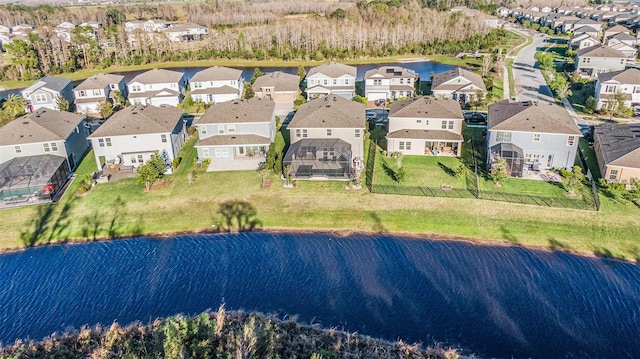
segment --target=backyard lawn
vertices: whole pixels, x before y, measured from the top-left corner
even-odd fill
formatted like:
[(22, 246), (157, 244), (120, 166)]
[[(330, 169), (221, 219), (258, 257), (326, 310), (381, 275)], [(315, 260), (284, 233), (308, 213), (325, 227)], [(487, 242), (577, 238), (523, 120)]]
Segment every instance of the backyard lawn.
[[(455, 176), (455, 170), (463, 163), (460, 159), (455, 157), (435, 156), (404, 156), (402, 167), (406, 170), (406, 177), (402, 184), (404, 186), (418, 186), (435, 187), (440, 188), (441, 185), (448, 185), (452, 188), (466, 189), (466, 184), (464, 176), (458, 177)], [(381, 185), (398, 185), (393, 176), (393, 172), (397, 169), (395, 159), (378, 153), (376, 157), (376, 163), (374, 180), (374, 184)]]

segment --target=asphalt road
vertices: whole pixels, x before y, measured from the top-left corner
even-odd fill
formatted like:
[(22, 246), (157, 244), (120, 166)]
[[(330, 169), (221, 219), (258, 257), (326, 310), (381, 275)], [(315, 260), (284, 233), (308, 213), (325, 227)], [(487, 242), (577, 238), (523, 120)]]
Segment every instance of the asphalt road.
[[(516, 97), (518, 101), (537, 101), (541, 103), (555, 103), (550, 89), (546, 83), (535, 58), (535, 54), (538, 49), (547, 46), (542, 36), (538, 36), (536, 32), (533, 37), (534, 41), (533, 43), (519, 52), (514, 61), (513, 70), (516, 93)], [(517, 30), (523, 32), (525, 31)]]

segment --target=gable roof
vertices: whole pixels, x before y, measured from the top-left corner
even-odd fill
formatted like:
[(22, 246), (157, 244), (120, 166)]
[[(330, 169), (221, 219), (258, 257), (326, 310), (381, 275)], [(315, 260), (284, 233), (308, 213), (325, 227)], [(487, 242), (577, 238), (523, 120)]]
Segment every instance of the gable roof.
[(632, 84), (636, 85), (640, 84), (640, 69), (634, 68), (629, 68), (629, 69), (617, 71), (601, 73), (597, 74), (597, 77), (600, 82), (606, 82), (612, 80), (616, 81), (621, 84)]
[(472, 72), (468, 70), (463, 69), (457, 66), (456, 68), (443, 72), (434, 75), (432, 81), (432, 90), (438, 90), (438, 86), (439, 87), (449, 81), (459, 77), (465, 78), (477, 87), (479, 87), (482, 91), (487, 92), (486, 87), (483, 80), (481, 76)]
[(154, 68), (138, 75), (132, 79), (129, 83), (139, 82), (145, 84), (171, 83), (180, 81), (184, 75), (182, 72), (163, 69)]
[(540, 133), (565, 134), (570, 135), (583, 136), (578, 127), (565, 108), (554, 104), (538, 104), (530, 101), (518, 102), (512, 102), (505, 100), (489, 105), (488, 110), (488, 129), (491, 131), (510, 131)]
[(216, 81), (234, 80), (238, 80), (242, 74), (241, 70), (226, 67), (218, 66), (214, 66), (203, 70), (199, 71), (191, 78), (190, 82)]
[(598, 45), (593, 46), (584, 48), (577, 51), (577, 57), (596, 57), (617, 58), (626, 58), (626, 55), (619, 51), (615, 49), (606, 46)]
[(94, 138), (114, 136), (143, 134), (166, 133), (171, 133), (182, 118), (183, 110), (172, 106), (161, 107), (147, 106), (130, 106), (115, 113), (88, 138)]
[(637, 40), (636, 37), (632, 36), (627, 33), (623, 32), (621, 32), (614, 35), (608, 37), (608, 39), (614, 39), (622, 41), (635, 41)]
[(611, 165), (627, 167), (640, 168), (640, 126), (626, 125), (614, 123), (604, 123), (594, 127), (594, 139), (599, 145), (602, 157), (604, 161), (607, 165)]
[(583, 25), (595, 25), (599, 24), (598, 22), (588, 18), (583, 18), (576, 22), (576, 24)]
[(337, 78), (347, 74), (356, 77), (357, 72), (357, 68), (352, 66), (347, 65), (334, 62), (328, 62), (330, 63), (317, 66), (310, 69), (306, 77), (312, 76), (316, 74), (322, 74), (327, 76), (331, 78)]
[(203, 114), (197, 124), (233, 123), (256, 122), (269, 122), (275, 109), (275, 102), (271, 100), (254, 97), (250, 99), (237, 99), (225, 102), (214, 104)]
[(299, 85), (300, 79), (297, 75), (289, 74), (285, 73), (281, 71), (275, 71), (277, 72), (268, 73), (261, 76), (257, 78), (253, 85), (254, 90), (259, 91), (260, 88), (267, 87), (273, 87), (275, 92), (282, 91), (299, 91)]
[(366, 72), (364, 78), (366, 79), (370, 78), (375, 75), (381, 76), (385, 78), (417, 78), (418, 74), (414, 71), (409, 69), (398, 66), (382, 66), (384, 67), (379, 67), (375, 69), (372, 69)]
[(60, 92), (66, 88), (71, 82), (71, 80), (65, 78), (52, 76), (45, 76), (36, 82), (30, 86), (23, 90), (23, 92), (33, 92), (38, 90), (42, 88), (45, 88), (53, 91)]
[(101, 73), (90, 77), (81, 82), (79, 85), (74, 88), (74, 90), (86, 90), (102, 88), (112, 84), (117, 84), (125, 78), (121, 75)]
[(361, 103), (349, 100), (336, 95), (326, 95), (310, 101), (300, 106), (287, 128), (365, 128), (365, 105)]
[(20, 117), (10, 122), (0, 129), (0, 145), (14, 145), (52, 141), (65, 141), (71, 133), (83, 120), (84, 116), (68, 112), (64, 112), (43, 108), (31, 113)]
[(600, 31), (590, 26), (586, 25), (584, 26), (583, 26), (574, 30), (573, 32), (574, 34), (585, 33), (593, 33), (593, 32), (597, 33)]
[(422, 97), (393, 102), (388, 117), (421, 118), (448, 118), (463, 119), (462, 111), (459, 102), (450, 98), (442, 99), (424, 96)]
[(604, 30), (605, 33), (617, 32), (621, 32), (628, 33), (631, 31), (629, 29), (625, 27), (620, 25), (617, 25), (615, 26)]

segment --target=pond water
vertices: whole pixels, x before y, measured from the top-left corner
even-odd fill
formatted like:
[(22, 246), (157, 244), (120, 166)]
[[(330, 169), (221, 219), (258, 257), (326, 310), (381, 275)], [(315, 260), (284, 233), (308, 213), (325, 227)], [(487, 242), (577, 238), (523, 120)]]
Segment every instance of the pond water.
[(386, 339), (431, 344), (436, 341), (460, 347), (483, 356), (510, 358), (532, 357), (538, 358), (585, 357), (631, 358), (640, 356), (640, 267), (629, 263), (511, 247), (473, 245), (465, 242), (424, 240), (380, 235), (356, 235), (341, 237), (325, 234), (277, 234), (255, 233), (181, 236), (169, 239), (143, 238), (83, 244), (48, 246), (0, 255), (0, 341), (6, 343), (25, 337), (39, 339), (55, 331), (99, 323), (108, 325), (115, 320), (122, 324), (138, 320), (146, 323), (155, 318), (180, 313), (195, 314), (226, 302), (227, 308), (274, 313), (282, 317), (297, 315), (300, 321), (348, 330)]

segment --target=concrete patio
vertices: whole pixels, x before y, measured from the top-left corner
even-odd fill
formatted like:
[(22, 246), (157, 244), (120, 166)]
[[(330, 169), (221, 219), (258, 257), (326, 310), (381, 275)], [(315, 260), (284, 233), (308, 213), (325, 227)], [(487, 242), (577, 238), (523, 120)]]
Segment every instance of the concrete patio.
[(553, 171), (547, 170), (534, 170), (524, 169), (522, 179), (529, 179), (545, 181), (556, 182), (562, 182), (561, 176)]
[(250, 170), (257, 170), (260, 164), (266, 161), (266, 158), (261, 156), (248, 157), (246, 156), (236, 157), (233, 161), (221, 161), (217, 162), (213, 161), (211, 163), (207, 168), (207, 172), (231, 171)]

